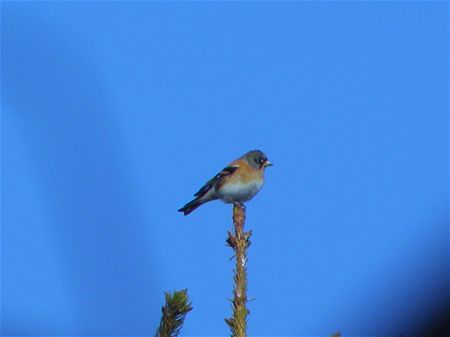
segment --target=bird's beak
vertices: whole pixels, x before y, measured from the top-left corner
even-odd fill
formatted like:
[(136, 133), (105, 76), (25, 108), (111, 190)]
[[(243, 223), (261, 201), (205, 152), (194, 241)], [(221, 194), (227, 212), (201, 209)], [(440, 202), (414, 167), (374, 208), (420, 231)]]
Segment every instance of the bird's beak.
[(272, 166), (274, 165), (269, 161), (266, 161), (264, 164), (265, 167)]

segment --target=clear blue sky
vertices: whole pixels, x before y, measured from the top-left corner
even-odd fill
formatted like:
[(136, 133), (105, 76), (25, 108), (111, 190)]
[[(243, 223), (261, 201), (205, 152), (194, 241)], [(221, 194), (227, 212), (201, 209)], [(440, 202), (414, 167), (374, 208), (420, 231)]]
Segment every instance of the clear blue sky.
[(164, 290), (188, 288), (194, 308), (186, 320), (184, 335), (228, 335), (223, 319), (229, 315), (232, 278), (231, 250), (225, 246), (226, 232), (231, 226), (231, 206), (216, 202), (205, 205), (187, 217), (176, 212), (204, 182), (232, 160), (251, 149), (262, 149), (276, 166), (267, 170), (265, 187), (247, 206), (247, 225), (254, 233), (249, 255), (249, 296), (257, 298), (250, 303), (250, 335), (327, 335), (341, 328), (345, 335), (406, 335), (416, 331), (418, 324), (438, 312), (442, 300), (448, 301), (448, 3), (438, 2), (14, 2), (1, 3), (2, 117), (2, 335), (152, 335), (159, 321)]

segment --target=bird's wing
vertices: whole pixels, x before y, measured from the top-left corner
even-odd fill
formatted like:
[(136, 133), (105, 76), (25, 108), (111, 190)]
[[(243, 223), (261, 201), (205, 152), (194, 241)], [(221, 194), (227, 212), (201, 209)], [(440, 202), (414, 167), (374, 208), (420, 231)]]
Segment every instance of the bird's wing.
[(228, 166), (226, 167), (206, 183), (199, 191), (194, 194), (194, 196), (199, 197), (201, 197), (211, 190), (211, 189), (218, 181), (222, 179), (226, 176), (230, 175), (237, 170), (239, 166), (238, 165), (234, 165), (232, 166)]

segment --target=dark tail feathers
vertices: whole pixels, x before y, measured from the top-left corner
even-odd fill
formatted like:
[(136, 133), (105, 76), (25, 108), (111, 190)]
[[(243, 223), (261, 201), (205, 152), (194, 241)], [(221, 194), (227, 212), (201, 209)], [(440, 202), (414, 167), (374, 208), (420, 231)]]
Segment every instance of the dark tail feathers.
[(183, 212), (185, 216), (189, 214), (201, 205), (204, 203), (201, 200), (200, 202), (200, 198), (196, 198), (186, 204), (181, 208), (177, 211), (179, 212)]

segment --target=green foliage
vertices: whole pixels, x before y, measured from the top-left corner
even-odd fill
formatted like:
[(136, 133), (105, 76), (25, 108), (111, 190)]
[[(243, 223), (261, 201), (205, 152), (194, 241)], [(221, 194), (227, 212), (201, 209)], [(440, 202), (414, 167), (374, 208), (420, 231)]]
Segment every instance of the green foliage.
[(155, 337), (177, 337), (180, 331), (187, 313), (192, 310), (191, 302), (189, 302), (189, 298), (187, 294), (187, 289), (179, 291), (174, 291), (173, 294), (165, 293), (165, 304), (162, 308), (162, 316), (159, 327), (156, 332)]
[[(234, 284), (232, 304), (233, 313), (232, 317), (225, 319), (231, 331), (231, 337), (247, 337), (247, 317), (249, 313), (247, 306), (247, 250), (251, 243), (250, 240), (252, 233), (251, 231), (244, 232), (245, 218), (245, 205), (236, 203), (233, 208), (233, 218), (234, 232), (228, 231), (227, 244), (233, 249), (236, 262), (234, 270)], [(179, 291), (174, 291), (174, 294), (165, 293), (165, 298), (166, 302), (162, 309), (162, 316), (160, 325), (156, 332), (155, 337), (177, 337), (180, 331), (187, 313), (192, 309), (187, 293), (187, 289)]]

